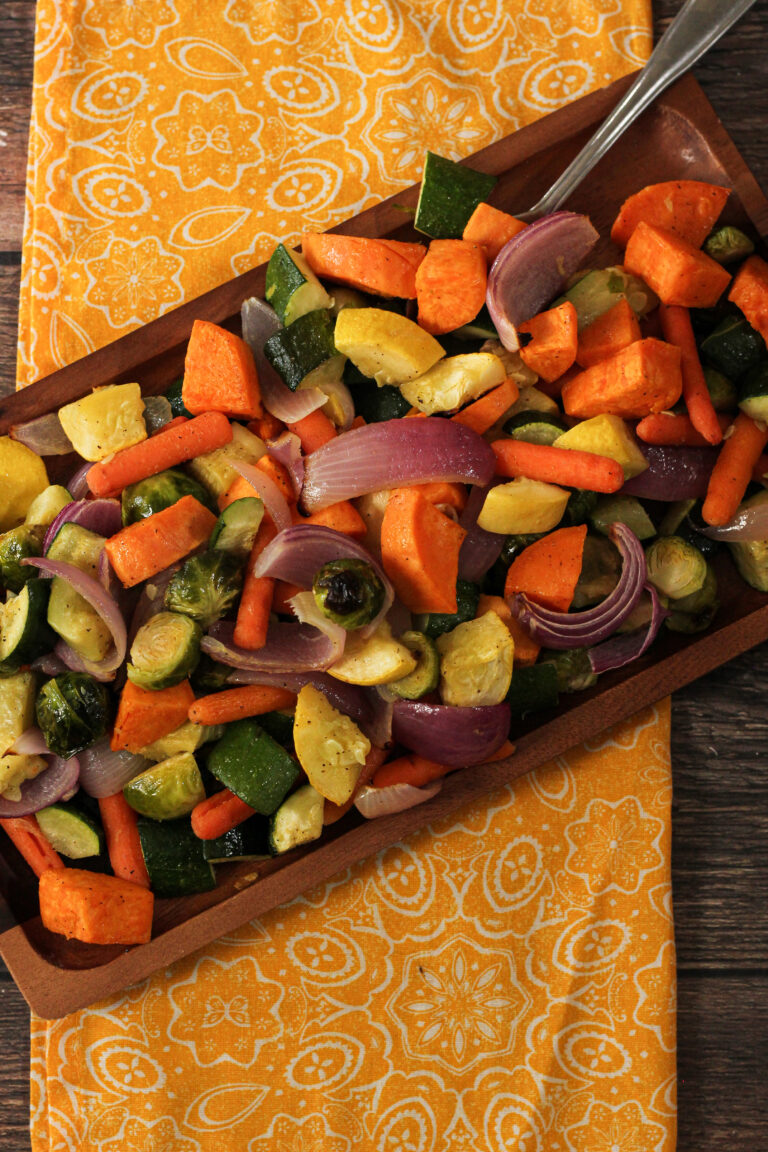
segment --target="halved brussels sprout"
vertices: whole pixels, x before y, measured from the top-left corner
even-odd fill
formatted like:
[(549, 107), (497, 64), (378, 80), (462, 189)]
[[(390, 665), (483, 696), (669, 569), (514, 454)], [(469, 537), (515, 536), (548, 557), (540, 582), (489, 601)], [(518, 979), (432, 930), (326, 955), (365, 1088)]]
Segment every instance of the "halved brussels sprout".
[[(728, 546), (734, 561), (742, 578), (752, 587), (762, 592), (768, 591), (768, 539), (735, 541)], [(764, 489), (750, 497), (740, 505), (739, 512), (768, 502), (768, 490)]]
[(312, 589), (315, 601), (321, 612), (332, 621), (348, 630), (353, 630), (371, 623), (380, 611), (384, 601), (385, 591), (383, 584), (372, 565), (359, 558), (346, 558), (331, 561), (322, 566), (315, 576)]
[(156, 513), (169, 507), (186, 495), (191, 495), (211, 510), (215, 510), (209, 493), (199, 482), (177, 469), (169, 469), (147, 478), (125, 488), (122, 493), (122, 523), (126, 526)]
[(8, 531), (0, 536), (0, 582), (7, 590), (18, 593), (27, 581), (37, 575), (37, 570), (33, 567), (20, 564), (22, 559), (41, 555), (45, 528), (37, 525), (25, 524)]
[(646, 560), (648, 579), (659, 591), (673, 600), (678, 600), (697, 592), (702, 588), (706, 580), (708, 568), (706, 559), (700, 550), (694, 545), (678, 536), (659, 537), (646, 551)]
[(198, 622), (204, 630), (225, 615), (232, 607), (240, 593), (243, 579), (242, 560), (232, 554), (221, 551), (208, 551), (198, 556), (190, 557), (174, 575), (166, 588), (164, 606), (169, 612), (182, 614)]
[(36, 719), (50, 751), (67, 760), (100, 739), (106, 732), (110, 716), (110, 699), (106, 686), (85, 673), (67, 672), (58, 675), (45, 683), (39, 692), (36, 703)]
[(130, 651), (130, 662), (127, 667), (128, 678), (140, 687), (149, 690), (159, 690), (176, 685), (188, 677), (195, 667), (199, 658), (202, 630), (199, 624), (188, 616), (166, 611), (155, 615), (139, 628)]
[(566, 650), (544, 650), (540, 656), (540, 663), (552, 664), (555, 668), (557, 675), (557, 685), (559, 693), (570, 693), (587, 689), (593, 686), (597, 682), (598, 676), (592, 669), (586, 647)]
[(690, 634), (706, 630), (710, 625), (719, 606), (717, 580), (712, 566), (707, 563), (707, 573), (704, 583), (700, 589), (685, 597), (672, 601), (672, 610), (665, 620), (665, 625), (670, 631)]
[(751, 239), (740, 229), (731, 225), (725, 225), (718, 228), (709, 235), (704, 245), (704, 252), (720, 264), (728, 264), (744, 258), (754, 252), (754, 245)]

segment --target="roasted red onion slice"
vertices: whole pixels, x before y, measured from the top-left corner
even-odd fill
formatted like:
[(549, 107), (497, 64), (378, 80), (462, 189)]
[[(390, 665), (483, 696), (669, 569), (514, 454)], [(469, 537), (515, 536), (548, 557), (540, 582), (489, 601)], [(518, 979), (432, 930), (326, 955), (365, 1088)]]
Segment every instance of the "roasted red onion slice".
[(79, 467), (66, 484), (67, 488), (74, 500), (78, 500), (87, 495), (90, 491), (87, 480), (87, 475), (93, 463), (87, 462)]
[(703, 535), (715, 540), (728, 542), (739, 541), (755, 541), (768, 539), (768, 502), (741, 508), (727, 524), (720, 526), (709, 525), (703, 522), (696, 525), (698, 531)]
[[(45, 576), (59, 577), (65, 581), (88, 602), (105, 623), (113, 638), (114, 649), (104, 660), (97, 662), (81, 659), (83, 669), (100, 678), (104, 678), (118, 669), (124, 661), (127, 647), (127, 636), (126, 627), (118, 606), (115, 601), (97, 581), (74, 565), (61, 561), (52, 561), (47, 558), (27, 558), (22, 563), (38, 568)], [(61, 654), (57, 645), (57, 654)]]
[(262, 500), (266, 511), (279, 531), (289, 527), (292, 521), (290, 509), (287, 501), (275, 482), (266, 473), (243, 461), (234, 459), (229, 462), (233, 468), (248, 481)]
[(38, 727), (31, 727), (23, 732), (8, 749), (0, 749), (0, 757), (7, 752), (19, 755), (50, 755), (49, 750), (42, 732)]
[(394, 703), (392, 736), (399, 743), (428, 759), (454, 767), (461, 767), (483, 763), (498, 750), (507, 738), (510, 724), (510, 709), (508, 704), (467, 707), (428, 704), (418, 701), (399, 700)]
[(429, 417), (422, 419), (401, 418), (370, 424), (360, 428), (352, 429), (316, 450), (306, 461), (303, 503), (307, 511), (314, 512), (340, 501), (383, 489), (416, 483), (436, 481), (455, 481), (480, 485), (489, 483), (495, 471), (495, 457), (489, 445), (472, 429), (447, 419)]
[(49, 753), (46, 747), (49, 763), (38, 776), (21, 784), (20, 789), (21, 797), (17, 802), (0, 796), (0, 818), (10, 818), (32, 814), (71, 795), (77, 790), (79, 774), (79, 760), (75, 757), (65, 760)]
[(486, 531), (477, 525), (477, 519), (491, 486), (476, 487), (471, 489), (466, 505), (459, 518), (459, 525), (468, 532), (460, 548), (458, 576), (461, 580), (479, 582), (500, 556), (505, 539), (503, 535)]
[(10, 437), (22, 443), (40, 456), (62, 455), (72, 453), (74, 449), (61, 424), (57, 413), (50, 413), (23, 424), (12, 426), (10, 430)]
[(295, 595), (288, 601), (295, 615), (301, 624), (310, 625), (326, 636), (336, 648), (340, 657), (343, 653), (347, 634), (345, 629), (333, 622), (319, 609), (311, 592), (307, 591)]
[(504, 245), (489, 271), (486, 301), (489, 312), (502, 344), (510, 351), (515, 351), (520, 347), (516, 328), (541, 311), (561, 291), (569, 277), (575, 272), (600, 237), (587, 216), (561, 211), (544, 217), (530, 224)]
[(150, 396), (144, 399), (144, 419), (148, 434), (153, 435), (162, 429), (173, 417), (171, 405), (167, 398), (163, 396)]
[(301, 441), (295, 433), (285, 432), (274, 440), (267, 443), (267, 450), (269, 454), (286, 468), (290, 475), (296, 497), (300, 496), (304, 481), (304, 462), (301, 447)]
[(589, 650), (588, 655), (593, 672), (598, 673), (620, 668), (643, 655), (655, 638), (664, 619), (669, 613), (662, 606), (654, 586), (647, 582), (644, 587), (651, 599), (651, 618), (646, 628), (624, 635), (615, 637)]
[(565, 649), (595, 645), (611, 636), (633, 610), (641, 595), (646, 579), (646, 564), (642, 545), (633, 532), (622, 523), (616, 523), (611, 526), (609, 534), (624, 559), (619, 581), (611, 594), (597, 606), (580, 612), (558, 612), (535, 605), (524, 594), (516, 593), (509, 601), (511, 610), (534, 639), (550, 648)]
[(335, 640), (311, 625), (278, 622), (270, 624), (267, 635), (267, 642), (261, 649), (250, 651), (237, 647), (233, 640), (233, 625), (225, 622), (219, 622), (211, 627), (208, 635), (203, 637), (201, 648), (215, 660), (232, 667), (248, 671), (286, 673), (325, 669), (338, 659), (343, 650)]
[(667, 502), (703, 498), (706, 493), (710, 474), (718, 454), (719, 448), (699, 448), (659, 446), (640, 444), (641, 450), (648, 461), (648, 468), (637, 476), (625, 482), (619, 494)]
[(390, 608), (395, 597), (391, 583), (381, 567), (362, 545), (345, 535), (325, 526), (296, 524), (278, 534), (260, 555), (254, 566), (254, 575), (259, 576), (268, 576), (283, 580), (303, 588), (311, 588), (316, 574), (322, 566), (332, 560), (353, 558), (363, 560), (374, 569), (385, 589), (385, 598), (381, 609), (374, 620), (361, 631), (363, 635), (370, 635)]
[(43, 552), (47, 551), (62, 525), (68, 522), (77, 524), (99, 535), (110, 537), (122, 528), (121, 508), (120, 501), (113, 499), (98, 499), (88, 500), (82, 499), (72, 501), (59, 512), (46, 531), (43, 541)]
[(116, 794), (132, 779), (151, 764), (149, 760), (124, 750), (115, 752), (111, 749), (109, 739), (104, 738), (80, 753), (80, 785), (91, 797), (100, 798)]
[(327, 399), (324, 393), (315, 388), (299, 389), (295, 392), (288, 388), (266, 358), (263, 351), (266, 340), (282, 327), (278, 317), (270, 306), (257, 298), (248, 298), (241, 307), (242, 336), (253, 352), (259, 378), (261, 397), (267, 411), (287, 424), (295, 423), (324, 405)]
[(432, 798), (442, 789), (443, 781), (438, 779), (423, 787), (416, 787), (402, 783), (380, 788), (365, 785), (355, 797), (354, 805), (363, 816), (369, 819), (393, 814), (411, 808)]

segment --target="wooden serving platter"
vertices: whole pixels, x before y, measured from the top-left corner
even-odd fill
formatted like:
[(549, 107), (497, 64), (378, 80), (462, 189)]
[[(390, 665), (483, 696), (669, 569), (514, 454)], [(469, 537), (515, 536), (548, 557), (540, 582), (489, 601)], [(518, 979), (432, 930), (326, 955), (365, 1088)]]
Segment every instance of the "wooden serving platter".
[[(0, 906), (0, 953), (32, 1009), (42, 1017), (57, 1018), (117, 992), (422, 827), (523, 774), (768, 638), (768, 597), (746, 586), (725, 555), (717, 560), (721, 606), (712, 629), (689, 638), (663, 632), (648, 655), (626, 668), (603, 676), (594, 689), (568, 698), (557, 710), (541, 714), (512, 734), (518, 749), (510, 759), (449, 776), (441, 793), (426, 805), (367, 823), (355, 813), (329, 828), (322, 841), (264, 864), (235, 864), (218, 870), (219, 884), (214, 892), (173, 900), (157, 900), (153, 941), (132, 949), (90, 947), (45, 931), (37, 914), (36, 881), (6, 837), (0, 845), (0, 884), (7, 906)], [(733, 191), (722, 219), (762, 237), (768, 232), (768, 202), (695, 80), (690, 75), (675, 85), (626, 133), (567, 205), (590, 216), (602, 237), (607, 237), (616, 211), (625, 197), (649, 182), (686, 177), (728, 185)], [(163, 391), (181, 372), (186, 343), (195, 317), (238, 329), (241, 300), (264, 292), (264, 264), (198, 298), (11, 397), (0, 400), (0, 433), (109, 383), (138, 380), (147, 394)], [(631, 78), (625, 78), (480, 151), (468, 163), (500, 178), (491, 202), (509, 211), (524, 211), (549, 185), (623, 93)], [(416, 206), (417, 188), (413, 186), (338, 227), (347, 234), (412, 238), (411, 226), (403, 224), (402, 206)], [(619, 251), (604, 239), (593, 260), (595, 266), (618, 261)]]

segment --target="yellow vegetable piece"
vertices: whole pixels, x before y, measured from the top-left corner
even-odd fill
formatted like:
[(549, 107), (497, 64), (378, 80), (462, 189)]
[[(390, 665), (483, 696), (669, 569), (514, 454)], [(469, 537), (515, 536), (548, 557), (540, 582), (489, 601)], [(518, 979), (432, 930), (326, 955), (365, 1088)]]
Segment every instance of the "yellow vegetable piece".
[(364, 375), (376, 379), (377, 383), (397, 385), (413, 380), (422, 375), (444, 356), (444, 350), (437, 340), (414, 322), (397, 313), (375, 308), (348, 308), (342, 310), (337, 317), (334, 338), (337, 349), (348, 357)]
[(390, 626), (383, 621), (374, 633), (364, 640), (359, 633), (353, 632), (348, 634), (343, 656), (327, 670), (330, 675), (345, 682), (365, 686), (386, 684), (410, 674), (417, 666), (417, 659), (409, 649), (392, 636)]
[(469, 353), (452, 356), (440, 361), (425, 373), (414, 380), (401, 385), (400, 392), (414, 407), (429, 415), (440, 412), (453, 412), (503, 382), (506, 377), (504, 366), (498, 357), (490, 353)]
[(496, 486), (489, 491), (477, 520), (478, 525), (485, 530), (501, 534), (513, 534), (546, 532), (556, 527), (563, 515), (571, 492), (551, 484), (520, 477), (507, 483)]
[(76, 452), (86, 460), (94, 462), (99, 461), (116, 452), (147, 439), (147, 431), (143, 416), (144, 408), (139, 383), (128, 383), (100, 388), (82, 399), (66, 405), (59, 410), (59, 419)]
[(511, 684), (514, 653), (514, 642), (509, 630), (496, 613), (491, 610), (480, 617), (460, 624), (450, 632), (437, 637), (437, 646), (440, 653), (440, 690), (443, 703), (456, 706), (496, 705), (504, 700)]
[(27, 511), (25, 519), (25, 524), (40, 526), (49, 526), (64, 507), (73, 502), (72, 497), (67, 489), (60, 485), (51, 485), (43, 490), (32, 502)]
[(377, 557), (381, 556), (381, 529), (390, 493), (390, 489), (382, 489), (358, 497), (353, 502), (365, 523), (366, 527), (366, 536), (363, 542), (367, 550)]
[(46, 468), (42, 459), (24, 445), (5, 436), (0, 438), (0, 532), (4, 532), (23, 523), (29, 507), (33, 501), (49, 484)]
[(198, 456), (186, 464), (185, 468), (201, 483), (217, 497), (224, 495), (239, 475), (230, 462), (235, 459), (251, 464), (257, 463), (267, 452), (265, 443), (242, 425), (235, 422), (231, 424), (233, 434), (231, 442), (212, 452)]
[(24, 781), (36, 777), (47, 765), (47, 761), (41, 756), (10, 753), (6, 751), (24, 731), (35, 724), (36, 676), (31, 672), (20, 672), (0, 680), (0, 792), (6, 799), (16, 801), (21, 798), (20, 786)]
[(205, 743), (214, 739), (223, 734), (224, 728), (220, 726), (211, 727), (198, 724), (191, 721), (187, 721), (178, 728), (150, 744), (140, 749), (139, 754), (146, 759), (158, 762), (185, 753), (194, 753)]
[(582, 421), (558, 437), (554, 442), (554, 447), (585, 451), (611, 458), (621, 465), (626, 480), (641, 474), (648, 466), (648, 462), (636, 442), (626, 422), (619, 415), (603, 414)]
[(333, 707), (322, 692), (311, 685), (305, 685), (298, 695), (295, 714), (293, 734), (296, 754), (311, 784), (319, 794), (336, 804), (344, 804), (353, 794), (363, 766), (371, 748), (370, 742), (351, 719)]

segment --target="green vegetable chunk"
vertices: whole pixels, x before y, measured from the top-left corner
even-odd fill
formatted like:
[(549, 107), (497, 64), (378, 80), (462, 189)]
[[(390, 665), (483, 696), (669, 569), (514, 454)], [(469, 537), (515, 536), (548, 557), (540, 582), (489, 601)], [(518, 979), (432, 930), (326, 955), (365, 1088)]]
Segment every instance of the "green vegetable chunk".
[(398, 387), (386, 384), (378, 385), (376, 381), (360, 372), (351, 360), (347, 360), (344, 370), (344, 382), (350, 389), (354, 400), (355, 410), (368, 423), (379, 422), (404, 417), (411, 406)]
[(717, 579), (712, 566), (708, 563), (705, 581), (701, 588), (687, 596), (671, 601), (672, 610), (665, 620), (665, 625), (670, 631), (688, 634), (706, 630), (710, 625), (719, 607)]
[(590, 524), (597, 531), (607, 536), (613, 523), (624, 523), (641, 541), (650, 539), (657, 533), (653, 523), (640, 502), (636, 497), (615, 494), (601, 497), (590, 517)]
[(169, 611), (157, 613), (139, 628), (130, 651), (130, 662), (127, 667), (128, 678), (140, 687), (150, 690), (160, 690), (177, 684), (188, 677), (196, 666), (199, 656), (202, 630), (199, 624), (188, 616)]
[(487, 199), (497, 182), (496, 177), (477, 171), (427, 150), (419, 199), (414, 224), (415, 229), (433, 238), (461, 238), (467, 222), (478, 205)]
[(672, 600), (678, 600), (698, 592), (703, 586), (707, 577), (708, 566), (705, 557), (696, 546), (678, 536), (659, 537), (646, 551), (646, 561), (648, 578), (658, 591)]
[(323, 834), (324, 797), (311, 785), (306, 784), (293, 793), (283, 802), (270, 819), (269, 847), (272, 853), (276, 855), (284, 853), (306, 843), (316, 840)]
[(364, 560), (356, 558), (345, 558), (331, 561), (322, 566), (315, 576), (312, 589), (315, 602), (322, 613), (335, 623), (348, 630), (353, 630), (371, 623), (379, 612), (384, 602), (385, 590), (381, 580), (372, 566)]
[(658, 299), (652, 291), (642, 280), (628, 273), (618, 265), (578, 275), (578, 279), (566, 291), (563, 298), (571, 301), (576, 309), (579, 331), (588, 326), (612, 307), (622, 298), (626, 299), (632, 309), (640, 317), (644, 316), (658, 304)]
[(745, 373), (740, 382), (738, 407), (754, 420), (765, 422), (768, 417), (768, 359), (756, 365)]
[(69, 805), (56, 803), (48, 806), (35, 814), (38, 825), (51, 846), (59, 853), (70, 859), (80, 860), (98, 856), (102, 850), (102, 836), (99, 826), (84, 813)]
[(195, 805), (205, 799), (205, 791), (200, 771), (193, 754), (184, 752), (160, 762), (136, 776), (123, 787), (124, 797), (133, 809), (140, 814), (156, 820), (170, 820), (179, 818), (191, 812)]
[(721, 372), (714, 368), (707, 366), (704, 370), (705, 381), (714, 409), (719, 412), (733, 412), (737, 405), (737, 391), (733, 383)]
[(419, 660), (413, 672), (400, 679), (389, 683), (389, 690), (400, 698), (415, 700), (435, 690), (439, 684), (440, 666), (440, 659), (437, 647), (433, 639), (418, 631), (407, 631), (398, 638)]
[(219, 516), (210, 538), (209, 545), (211, 549), (228, 553), (242, 560), (246, 559), (249, 555), (261, 524), (264, 512), (264, 506), (262, 500), (256, 497), (244, 497), (229, 504)]
[(209, 509), (213, 507), (209, 493), (199, 482), (177, 469), (169, 469), (131, 485), (123, 490), (121, 500), (123, 526), (125, 526), (152, 515), (171, 506), (184, 496), (191, 495)]
[(327, 309), (323, 308), (301, 315), (287, 327), (279, 330), (266, 340), (264, 347), (264, 354), (288, 387), (295, 391), (301, 385), (307, 386), (320, 385), (323, 378), (333, 377), (341, 379), (345, 362), (338, 352), (334, 340), (334, 321)]
[(208, 758), (208, 769), (218, 780), (258, 812), (269, 816), (276, 810), (299, 777), (300, 769), (295, 760), (253, 719), (245, 719), (228, 725), (225, 735), (213, 746)]
[(751, 239), (742, 231), (734, 226), (726, 225), (718, 228), (712, 232), (705, 242), (704, 249), (707, 255), (721, 264), (729, 264), (744, 258), (748, 256), (754, 252), (754, 245)]
[(550, 445), (567, 430), (567, 426), (563, 420), (548, 413), (532, 410), (518, 413), (506, 421), (503, 426), (505, 434), (515, 439), (537, 444)]
[[(750, 586), (762, 592), (768, 592), (768, 538), (750, 541), (736, 541), (728, 545), (731, 554), (741, 576)], [(768, 490), (762, 490), (745, 500), (740, 506), (739, 511), (759, 506), (768, 502)]]
[(47, 621), (50, 585), (49, 581), (35, 578), (27, 582), (17, 596), (10, 596), (5, 604), (0, 605), (0, 676), (13, 672), (52, 650), (57, 638)]
[(212, 890), (215, 886), (215, 875), (211, 865), (204, 855), (204, 842), (195, 835), (187, 817), (161, 822), (141, 817), (137, 823), (142, 851), (152, 890), (158, 897), (174, 897)]
[(544, 650), (540, 655), (540, 661), (541, 665), (548, 664), (554, 667), (557, 675), (557, 685), (559, 693), (571, 693), (584, 690), (593, 686), (598, 680), (597, 674), (592, 670), (586, 647), (566, 650)]
[(0, 582), (7, 590), (17, 593), (31, 579), (36, 576), (36, 568), (20, 564), (24, 558), (42, 556), (42, 544), (45, 533), (45, 527), (26, 524), (12, 529), (0, 536)]
[(473, 619), (476, 613), (480, 592), (479, 586), (474, 583), (462, 580), (457, 580), (457, 613), (429, 613), (422, 617), (423, 625), (420, 630), (429, 638), (434, 639), (446, 632), (452, 631), (457, 625)]
[(505, 700), (510, 706), (512, 718), (522, 718), (532, 712), (557, 706), (559, 698), (558, 691), (558, 672), (553, 663), (543, 663), (525, 667), (515, 668), (511, 685)]
[(766, 346), (761, 335), (742, 317), (730, 316), (721, 321), (713, 331), (701, 341), (700, 352), (707, 362), (732, 380), (736, 380), (767, 355)]
[(203, 841), (204, 858), (213, 864), (232, 863), (246, 860), (253, 861), (269, 859), (272, 854), (268, 843), (270, 818), (255, 815), (216, 839)]
[(201, 555), (188, 558), (173, 576), (166, 589), (164, 604), (167, 611), (187, 616), (196, 621), (205, 629), (225, 615), (234, 605), (241, 591), (243, 575), (241, 558), (224, 551), (207, 551)]
[(36, 703), (36, 719), (50, 751), (64, 759), (68, 759), (89, 746), (105, 735), (110, 717), (110, 700), (108, 690), (104, 685), (85, 673), (67, 672), (58, 675), (45, 683), (39, 692)]
[(279, 243), (270, 257), (266, 270), (265, 297), (285, 325), (289, 325), (311, 311), (330, 308), (332, 300), (308, 265), (304, 257), (285, 245)]
[(180, 377), (172, 383), (164, 393), (165, 398), (169, 401), (173, 417), (183, 416), (190, 419), (192, 415), (183, 403), (182, 396), (183, 377)]

